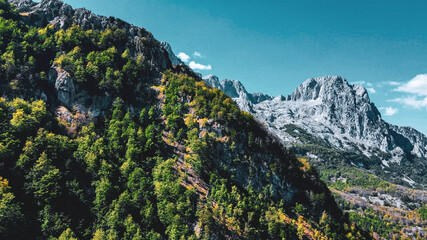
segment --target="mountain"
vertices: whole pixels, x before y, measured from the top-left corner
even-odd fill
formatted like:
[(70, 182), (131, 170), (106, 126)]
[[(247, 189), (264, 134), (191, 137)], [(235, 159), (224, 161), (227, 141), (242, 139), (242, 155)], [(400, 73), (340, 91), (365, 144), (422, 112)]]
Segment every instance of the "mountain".
[(239, 106), (243, 110), (252, 113), (254, 113), (253, 109), (253, 105), (259, 103), (263, 101), (273, 99), (269, 96), (261, 93), (254, 93), (252, 94), (247, 92), (244, 86), (237, 80), (233, 80), (225, 79), (220, 82), (217, 76), (211, 75), (206, 76), (202, 79), (210, 86), (214, 88), (218, 88), (233, 99)]
[(376, 234), (382, 232), (383, 237), (392, 239), (392, 232), (403, 231), (402, 237), (426, 236), (422, 229), (427, 223), (418, 214), (427, 202), (426, 180), (426, 136), (411, 127), (401, 127), (390, 124), (383, 120), (376, 106), (371, 102), (367, 90), (362, 86), (349, 84), (346, 79), (338, 76), (329, 76), (307, 79), (292, 94), (285, 97), (281, 95), (274, 98), (264, 94), (249, 94), (238, 80), (220, 80), (216, 76), (210, 75), (202, 79), (212, 87), (220, 89), (233, 98), (242, 110), (252, 113), (256, 119), (264, 124), (272, 134), (277, 135), (283, 144), (302, 157), (306, 158), (320, 171), (322, 178), (336, 195), (341, 207), (352, 216), (354, 221), (371, 222)]
[[(148, 31), (112, 17), (98, 16), (85, 9), (75, 9), (59, 0), (43, 0), (39, 3), (14, 0), (10, 1), (0, 0), (0, 239), (328, 239), (370, 239), (373, 235), (351, 222), (349, 216), (344, 214), (316, 170), (303, 158), (298, 158), (281, 144), (280, 140), (248, 113), (240, 110), (234, 101), (222, 91), (208, 87), (199, 76), (185, 65), (178, 63), (171, 58), (172, 50), (155, 39)], [(252, 106), (270, 97), (260, 94), (246, 95)], [(242, 92), (244, 88), (235, 81), (228, 81), (223, 86), (225, 92), (232, 87)]]
[[(411, 127), (400, 127), (390, 124), (383, 120), (379, 111), (370, 100), (368, 93), (362, 85), (350, 85), (345, 78), (337, 76), (328, 76), (308, 79), (303, 83), (288, 97), (281, 96), (274, 98), (265, 95), (258, 101), (253, 100), (253, 95), (247, 92), (241, 83), (236, 80), (229, 84), (230, 80), (214, 81), (215, 76), (208, 76), (203, 79), (209, 85), (220, 89), (234, 99), (241, 109), (253, 113), (257, 119), (267, 125), (271, 132), (276, 133), (286, 146), (290, 146), (296, 143), (303, 144), (308, 142), (303, 140), (298, 132), (298, 128), (320, 140), (322, 144), (331, 148), (354, 152), (369, 160), (354, 161), (350, 163), (366, 168), (391, 168), (412, 163), (413, 158), (419, 158), (420, 164), (425, 164), (427, 145), (427, 137)], [(400, 176), (400, 179), (411, 179), (411, 175), (422, 175), (418, 172), (414, 174), (409, 171)], [(418, 183), (418, 187), (423, 187), (427, 182), (423, 180)]]
[[(405, 154), (413, 154), (419, 157), (425, 157), (427, 148), (427, 137), (413, 129), (394, 126), (382, 120), (381, 115), (375, 106), (370, 100), (366, 89), (360, 85), (350, 85), (344, 78), (337, 76), (327, 76), (313, 79), (309, 79), (299, 86), (286, 100), (273, 103), (264, 102), (256, 109), (265, 120), (269, 117), (276, 118), (270, 126), (281, 126), (291, 123), (296, 123), (301, 127), (306, 126), (308, 131), (328, 141), (334, 146), (352, 150), (358, 150), (369, 156), (374, 154), (368, 150), (377, 148), (383, 152), (387, 152), (393, 155), (391, 162), (400, 162)], [(270, 111), (266, 110), (267, 106), (277, 110)], [(287, 105), (287, 112), (281, 112), (279, 108), (285, 109)]]

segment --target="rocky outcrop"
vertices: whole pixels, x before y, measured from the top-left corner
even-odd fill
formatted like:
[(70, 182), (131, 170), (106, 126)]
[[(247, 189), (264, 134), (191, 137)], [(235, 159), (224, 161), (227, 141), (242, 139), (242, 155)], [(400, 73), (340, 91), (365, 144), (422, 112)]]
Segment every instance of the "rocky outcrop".
[(214, 75), (209, 75), (202, 78), (210, 87), (217, 88), (221, 90), (226, 94), (232, 98), (239, 106), (243, 110), (249, 112), (254, 113), (253, 108), (253, 104), (256, 104), (266, 100), (270, 100), (273, 98), (265, 94), (260, 93), (256, 93), (252, 94), (247, 92), (245, 88), (238, 80), (234, 80), (226, 79), (219, 81), (218, 77)]
[(71, 77), (69, 73), (65, 71), (58, 67), (52, 67), (49, 73), (48, 80), (48, 81), (51, 86), (53, 86), (57, 95), (57, 99), (63, 104), (67, 106), (71, 106), (73, 105), (76, 92), (76, 88), (74, 84), (74, 80)]
[(164, 48), (167, 53), (172, 64), (176, 65), (179, 64), (184, 64), (174, 53), (169, 43), (163, 41), (161, 42), (160, 43), (163, 48)]
[(99, 116), (105, 113), (109, 108), (113, 100), (109, 94), (99, 96), (91, 94), (89, 94), (87, 90), (78, 86), (68, 72), (58, 67), (53, 66), (50, 70), (48, 76), (48, 82), (50, 86), (54, 91), (53, 96), (56, 101), (56, 105), (63, 106), (67, 107), (67, 108), (76, 110), (76, 111), (85, 115), (90, 118)]

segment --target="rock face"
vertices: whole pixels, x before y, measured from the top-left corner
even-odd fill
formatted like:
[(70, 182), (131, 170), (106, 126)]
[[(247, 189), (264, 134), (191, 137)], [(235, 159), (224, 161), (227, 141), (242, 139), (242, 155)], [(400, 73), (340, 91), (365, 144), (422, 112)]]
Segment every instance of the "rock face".
[(176, 65), (179, 64), (184, 64), (174, 53), (169, 43), (163, 41), (160, 43), (163, 48), (164, 48), (167, 53), (172, 64)]
[(320, 138), (332, 146), (340, 149), (357, 150), (369, 157), (380, 152), (391, 154), (391, 158), (387, 159), (385, 165), (388, 161), (399, 163), (406, 154), (412, 154), (423, 158), (427, 157), (427, 140), (426, 136), (412, 128), (395, 126), (384, 121), (379, 111), (370, 100), (366, 89), (362, 86), (349, 84), (346, 79), (338, 76), (327, 76), (308, 79), (302, 84), (290, 95), (286, 97), (280, 96), (272, 99), (269, 95), (247, 93), (242, 84), (235, 80), (225, 80), (221, 82), (214, 76), (208, 76), (204, 78), (205, 82), (211, 86), (222, 90), (236, 101), (243, 110), (252, 112), (256, 118), (267, 125), (271, 131), (278, 135), (286, 145), (301, 141), (291, 136), (286, 130), (286, 126), (290, 124), (295, 125)]
[(50, 69), (49, 76), (49, 84), (53, 86), (55, 86), (54, 87), (56, 91), (58, 100), (62, 103), (68, 106), (69, 106), (73, 105), (76, 89), (74, 84), (74, 80), (71, 77), (69, 73), (57, 67), (55, 67)]
[(89, 115), (88, 117), (96, 117), (103, 113), (103, 111), (107, 110), (111, 104), (113, 100), (110, 96), (106, 95), (102, 96), (98, 96), (89, 94), (85, 89), (79, 88), (77, 84), (75, 84), (74, 80), (69, 73), (58, 67), (52, 67), (48, 75), (48, 80), (49, 84), (54, 90), (56, 96), (54, 96), (57, 100), (59, 105), (63, 105), (71, 110), (73, 108), (79, 112)]
[(236, 101), (241, 109), (248, 112), (255, 113), (253, 110), (253, 105), (265, 100), (270, 100), (273, 98), (265, 94), (260, 93), (256, 93), (252, 94), (247, 92), (244, 86), (237, 80), (224, 79), (220, 82), (217, 76), (211, 75), (206, 76), (202, 79), (210, 86), (221, 90)]

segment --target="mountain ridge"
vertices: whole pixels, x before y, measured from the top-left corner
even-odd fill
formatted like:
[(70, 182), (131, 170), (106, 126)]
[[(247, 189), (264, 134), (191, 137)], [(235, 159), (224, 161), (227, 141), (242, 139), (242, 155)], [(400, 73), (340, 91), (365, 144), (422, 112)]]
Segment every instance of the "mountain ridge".
[[(317, 108), (312, 107), (310, 114), (322, 118), (323, 121), (336, 121), (332, 124), (338, 124), (345, 125), (351, 122), (349, 129), (341, 127), (341, 131), (356, 139), (367, 140), (371, 137), (364, 132), (370, 130), (366, 124), (374, 124), (382, 128), (388, 128), (389, 135), (393, 135), (392, 131), (398, 132), (409, 140), (410, 136), (406, 135), (410, 132), (416, 136), (417, 141), (411, 143), (415, 147), (408, 147), (403, 144), (397, 143), (395, 139), (389, 139), (383, 140), (381, 145), (375, 146), (384, 151), (389, 151), (399, 147), (405, 152), (413, 153), (420, 157), (426, 157), (427, 139), (425, 135), (413, 128), (396, 126), (385, 122), (382, 118), (380, 113), (374, 103), (370, 102), (369, 94), (363, 86), (359, 85), (351, 85), (343, 78), (339, 76), (323, 76), (325, 77), (310, 78), (296, 88), (294, 92), (286, 97), (280, 96), (273, 99), (272, 97), (265, 98), (258, 102), (249, 101), (253, 104), (260, 104), (266, 107), (278, 102), (285, 104), (289, 102), (310, 102), (321, 101), (321, 107)], [(251, 108), (245, 107), (249, 104), (243, 100), (250, 99), (250, 94), (245, 91), (242, 87), (237, 88), (227, 84), (226, 93), (235, 92), (239, 94), (228, 94), (233, 98), (237, 98), (239, 105), (244, 105), (243, 109), (253, 111), (253, 105)], [(360, 111), (364, 114), (362, 122), (357, 123), (355, 119), (348, 120), (352, 113)], [(218, 85), (212, 85), (211, 80), (212, 76), (208, 76), (203, 79), (213, 87), (218, 87)], [(266, 111), (262, 115), (257, 115), (266, 121), (270, 112)], [(379, 133), (374, 133), (376, 138), (370, 141), (372, 144), (378, 140)], [(336, 115), (345, 117), (342, 119), (336, 119)], [(233, 85), (243, 86), (240, 82)], [(261, 106), (257, 110), (263, 110)], [(338, 90), (333, 88), (338, 86)], [(346, 105), (341, 108), (340, 105)], [(328, 119), (331, 115), (332, 119)]]

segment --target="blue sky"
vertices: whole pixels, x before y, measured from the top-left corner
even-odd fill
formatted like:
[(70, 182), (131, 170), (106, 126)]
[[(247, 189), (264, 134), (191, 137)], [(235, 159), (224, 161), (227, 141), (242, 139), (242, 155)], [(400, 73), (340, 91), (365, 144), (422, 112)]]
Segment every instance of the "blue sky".
[(380, 110), (384, 119), (394, 124), (414, 127), (422, 132), (427, 134), (427, 62), (427, 1), (345, 1), (341, 0), (329, 1), (308, 0), (290, 1), (229, 1), (218, 0), (214, 1), (192, 0), (175, 1), (169, 0), (64, 0), (74, 7), (85, 7), (97, 14), (117, 17), (144, 28), (153, 33), (158, 40), (169, 42), (176, 54), (185, 53), (189, 58), (187, 64), (206, 70), (196, 70), (205, 75), (214, 74), (221, 78), (238, 79), (244, 84), (249, 92), (263, 92), (274, 96), (289, 94), (307, 78), (325, 75), (339, 75), (344, 77), (351, 83), (360, 83), (370, 90), (370, 98)]

